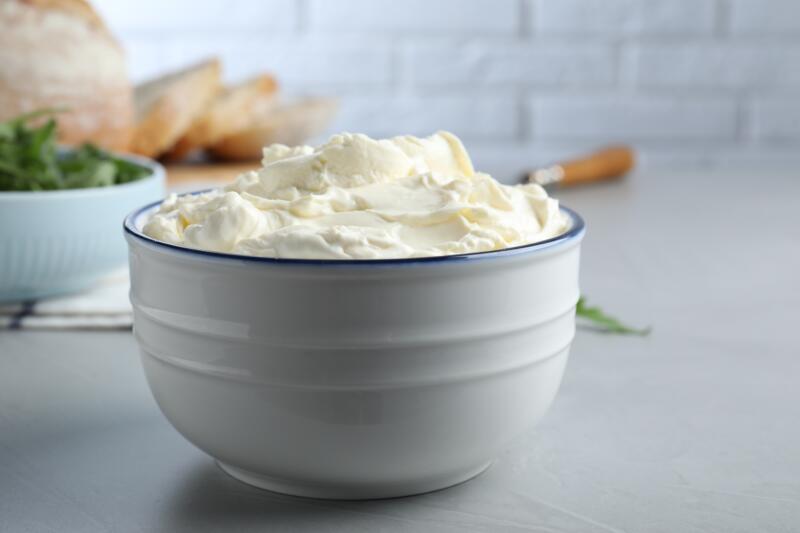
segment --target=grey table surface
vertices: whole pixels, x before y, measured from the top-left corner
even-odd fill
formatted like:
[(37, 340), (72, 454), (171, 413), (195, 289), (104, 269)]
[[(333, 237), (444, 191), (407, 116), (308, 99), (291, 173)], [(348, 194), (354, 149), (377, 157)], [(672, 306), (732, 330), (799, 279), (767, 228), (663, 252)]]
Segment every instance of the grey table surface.
[(635, 323), (655, 326), (647, 338), (609, 336), (579, 328), (561, 391), (545, 421), (512, 445), (484, 475), (457, 487), (420, 496), (371, 502), (336, 502), (296, 499), (250, 488), (226, 476), (168, 425), (150, 396), (139, 365), (137, 350), (130, 332), (0, 332), (0, 532), (410, 531), (719, 532), (800, 532), (800, 214), (800, 177), (794, 173), (719, 175), (685, 172), (645, 172), (626, 182), (560, 193), (562, 200), (583, 214), (590, 225), (583, 249), (582, 288), (588, 298)]

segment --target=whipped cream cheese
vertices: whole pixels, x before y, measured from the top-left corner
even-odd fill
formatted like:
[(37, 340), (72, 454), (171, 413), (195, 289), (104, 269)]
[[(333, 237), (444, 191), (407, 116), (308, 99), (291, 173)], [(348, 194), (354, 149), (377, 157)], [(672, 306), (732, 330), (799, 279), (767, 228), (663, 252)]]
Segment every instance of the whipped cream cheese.
[(486, 174), (476, 172), (460, 140), (449, 132), (439, 132), (425, 139), (407, 135), (378, 141), (361, 134), (340, 133), (319, 147), (274, 145), (264, 148), (261, 170), (244, 173), (226, 187), (198, 195), (169, 196), (142, 229), (146, 235), (165, 242), (205, 250), (264, 257), (322, 259), (379, 259), (436, 256), (496, 250), (541, 241), (558, 235), (567, 229), (569, 222), (543, 188), (535, 184), (504, 186)]

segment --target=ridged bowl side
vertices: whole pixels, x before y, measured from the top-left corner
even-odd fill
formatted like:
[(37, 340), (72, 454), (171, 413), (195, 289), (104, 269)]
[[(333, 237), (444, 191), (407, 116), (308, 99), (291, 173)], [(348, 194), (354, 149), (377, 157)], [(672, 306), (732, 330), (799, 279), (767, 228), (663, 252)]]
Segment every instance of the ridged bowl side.
[(82, 289), (90, 285), (94, 280), (125, 263), (125, 249), (120, 247), (120, 236), (106, 231), (91, 232), (64, 236), (40, 236), (33, 238), (18, 236), (0, 238), (0, 295), (4, 299), (29, 299), (69, 292)]
[(121, 228), (125, 215), (138, 206), (162, 197), (164, 193), (164, 170), (156, 163), (142, 158), (126, 157), (134, 162), (152, 169), (153, 175), (135, 182), (111, 187), (57, 191), (29, 192), (0, 192), (0, 302), (22, 301), (81, 290), (126, 262), (126, 247)]

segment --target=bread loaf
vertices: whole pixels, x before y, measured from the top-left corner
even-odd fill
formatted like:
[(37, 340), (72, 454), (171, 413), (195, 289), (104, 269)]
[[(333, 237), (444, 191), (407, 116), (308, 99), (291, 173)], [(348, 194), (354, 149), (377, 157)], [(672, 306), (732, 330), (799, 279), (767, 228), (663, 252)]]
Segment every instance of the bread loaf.
[(88, 140), (109, 149), (126, 150), (129, 146), (133, 123), (132, 90), (129, 83), (123, 51), (90, 5), (85, 0), (2, 0), (0, 4), (0, 121), (26, 112), (46, 108), (61, 108), (67, 110), (59, 115), (59, 140), (67, 144), (77, 144)]

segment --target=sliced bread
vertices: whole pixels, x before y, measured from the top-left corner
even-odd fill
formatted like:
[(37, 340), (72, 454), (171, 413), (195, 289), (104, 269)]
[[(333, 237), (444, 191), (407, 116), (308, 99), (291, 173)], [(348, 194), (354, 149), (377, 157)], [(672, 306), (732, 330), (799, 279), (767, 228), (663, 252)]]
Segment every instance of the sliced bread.
[(225, 160), (261, 160), (263, 147), (277, 143), (291, 145), (302, 144), (310, 138), (323, 132), (334, 116), (339, 105), (336, 100), (325, 98), (307, 98), (288, 103), (278, 104), (252, 117), (250, 125), (239, 132), (222, 139), (208, 148), (210, 153), (217, 158)]
[(197, 64), (144, 83), (135, 87), (134, 96), (136, 119), (136, 126), (130, 151), (150, 157), (157, 157), (167, 152), (188, 130), (197, 118), (204, 114), (220, 90), (221, 69), (219, 59), (210, 59)]
[(168, 159), (181, 159), (193, 151), (213, 144), (224, 138), (237, 133), (247, 128), (252, 119), (252, 115), (261, 107), (271, 105), (277, 93), (278, 85), (274, 77), (264, 74), (223, 90), (218, 95), (204, 113), (196, 119), (188, 130), (171, 149), (167, 155)]

